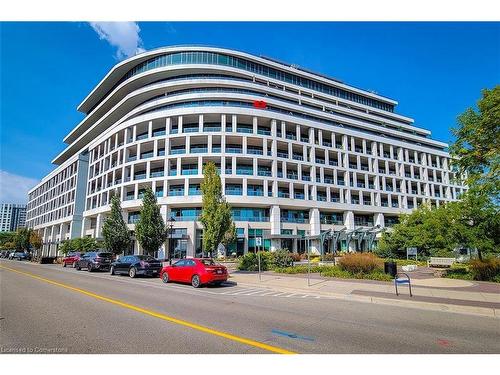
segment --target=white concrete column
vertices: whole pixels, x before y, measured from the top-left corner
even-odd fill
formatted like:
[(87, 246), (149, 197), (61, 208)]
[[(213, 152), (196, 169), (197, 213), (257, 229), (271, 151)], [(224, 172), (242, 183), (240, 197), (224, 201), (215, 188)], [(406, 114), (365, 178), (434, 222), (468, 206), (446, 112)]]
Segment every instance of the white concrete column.
[(354, 215), (353, 211), (348, 211), (344, 212), (344, 225), (347, 229), (348, 230), (352, 230), (355, 228), (354, 221)]
[(275, 206), (271, 206), (270, 212), (270, 216), (271, 234), (274, 235), (280, 234), (281, 232), (280, 211), (280, 207), (277, 205), (273, 205)]

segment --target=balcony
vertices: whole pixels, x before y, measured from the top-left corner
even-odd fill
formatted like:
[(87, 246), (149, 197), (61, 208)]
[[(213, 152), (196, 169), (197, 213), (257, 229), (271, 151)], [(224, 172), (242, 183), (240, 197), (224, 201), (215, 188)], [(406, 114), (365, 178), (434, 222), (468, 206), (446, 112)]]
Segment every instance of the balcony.
[(292, 140), (296, 140), (297, 139), (295, 134), (293, 133), (286, 133), (286, 139)]
[(206, 146), (191, 146), (191, 148), (190, 152), (193, 153), (207, 153), (208, 151), (208, 147)]
[(250, 154), (259, 155), (263, 155), (263, 150), (261, 148), (247, 147), (247, 153)]
[(259, 128), (257, 131), (257, 134), (262, 135), (269, 136), (271, 135), (271, 131), (266, 129)]
[(281, 222), (292, 223), (308, 223), (306, 222), (310, 219), (306, 218), (302, 218), (289, 216), (282, 216), (281, 218)]
[(237, 167), (236, 170), (236, 174), (239, 175), (253, 175), (253, 168), (243, 167)]
[(141, 159), (145, 159), (150, 158), (154, 156), (154, 152), (152, 151), (149, 152), (141, 153)]
[(315, 158), (315, 162), (319, 164), (325, 164), (325, 159), (321, 158)]
[(195, 188), (190, 187), (188, 190), (188, 195), (193, 196), (202, 195), (202, 192), (200, 188), (199, 187)]
[(239, 196), (243, 195), (242, 190), (242, 188), (226, 188), (225, 193), (227, 195)]
[(137, 141), (145, 139), (149, 138), (148, 137), (148, 133), (146, 132), (147, 133), (143, 133), (139, 135), (137, 135), (136, 140)]
[(357, 169), (357, 164), (351, 164), (350, 162), (349, 167), (349, 168), (353, 169)]
[(199, 132), (199, 126), (192, 127), (190, 126), (188, 127), (183, 127), (182, 132), (185, 133), (192, 133)]
[(164, 176), (164, 171), (162, 170), (160, 171), (151, 171), (150, 176), (151, 178), (162, 177)]
[(338, 161), (333, 160), (329, 160), (329, 165), (334, 166), (338, 166)]
[(168, 175), (171, 176), (176, 176), (177, 174), (177, 170), (175, 169), (171, 169), (170, 171), (169, 169)]
[(247, 191), (247, 195), (250, 196), (264, 196), (264, 194), (263, 189), (248, 189)]
[(355, 152), (362, 153), (363, 151), (362, 147), (355, 147)]
[(269, 177), (273, 175), (272, 174), (271, 170), (263, 169), (259, 168), (258, 171), (258, 176), (265, 176)]
[(219, 145), (217, 146), (212, 146), (212, 153), (221, 153), (221, 146)]
[(309, 175), (302, 175), (302, 181), (311, 181), (311, 179)]
[(134, 180), (139, 180), (146, 179), (146, 173), (144, 172), (145, 173), (135, 174), (134, 176)]
[(307, 137), (301, 137), (301, 142), (309, 143), (309, 138)]
[(327, 141), (323, 141), (322, 144), (323, 146), (327, 147), (331, 147), (332, 145), (332, 143)]
[(388, 207), (388, 202), (384, 201), (382, 201), (381, 204), (382, 207)]
[(281, 198), (290, 198), (290, 194), (288, 192), (282, 191), (278, 191), (278, 197)]
[(184, 189), (175, 189), (173, 190), (169, 190), (168, 192), (168, 196), (183, 196), (184, 194)]
[(331, 202), (340, 203), (340, 197), (331, 197)]
[(293, 173), (287, 173), (287, 178), (289, 179), (298, 180), (298, 175), (299, 174), (295, 173), (291, 172)]
[(221, 127), (219, 126), (206, 126), (202, 129), (206, 132), (219, 132), (221, 131)]
[(364, 188), (367, 186), (363, 183), (358, 182), (357, 181), (356, 186), (360, 188)]
[(228, 175), (232, 174), (232, 168), (226, 168), (225, 170), (225, 174)]
[(327, 202), (325, 201), (327, 201), (327, 197), (324, 195), (318, 195), (317, 197), (317, 201)]
[(155, 192), (155, 196), (158, 197), (156, 198), (163, 197), (163, 190), (159, 190)]
[(184, 175), (198, 175), (198, 169), (196, 168), (192, 168), (194, 169), (182, 169), (181, 174)]
[(280, 151), (278, 151), (277, 154), (278, 157), (284, 158), (288, 158), (288, 153)]
[(334, 179), (331, 177), (324, 177), (324, 183), (333, 184), (334, 184)]
[(361, 170), (365, 171), (369, 171), (369, 166), (367, 165), (361, 165)]
[(295, 191), (294, 195), (294, 199), (301, 199), (301, 200), (305, 199), (305, 197), (304, 193), (296, 193)]
[(296, 160), (303, 161), (303, 156), (299, 154), (293, 154), (292, 157), (293, 160)]
[(162, 149), (158, 149), (158, 155), (156, 156), (165, 156), (165, 150), (164, 148)]
[(128, 162), (135, 161), (137, 158), (137, 156), (133, 155), (135, 156), (130, 156), (125, 160)]
[(227, 153), (237, 154), (241, 154), (242, 152), (242, 148), (240, 147), (234, 147), (230, 146), (225, 148)]
[(165, 129), (156, 129), (158, 130), (154, 130), (152, 134), (153, 137), (161, 136), (166, 135), (166, 133)]
[(185, 154), (186, 151), (184, 147), (180, 148), (172, 148), (170, 152), (170, 155)]
[(246, 133), (250, 134), (253, 133), (253, 127), (246, 127), (238, 126), (236, 130), (239, 133)]

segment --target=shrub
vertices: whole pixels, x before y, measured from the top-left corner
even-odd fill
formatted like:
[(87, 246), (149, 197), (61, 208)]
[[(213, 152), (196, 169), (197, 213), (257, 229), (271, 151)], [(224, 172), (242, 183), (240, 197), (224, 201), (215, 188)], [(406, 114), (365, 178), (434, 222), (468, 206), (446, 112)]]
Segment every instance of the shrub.
[(470, 261), (470, 269), (474, 280), (485, 281), (495, 281), (500, 280), (500, 259), (496, 258), (490, 258), (482, 261), (478, 260), (474, 260)]
[(277, 249), (275, 252), (271, 253), (271, 265), (273, 268), (277, 267), (279, 268), (292, 266), (293, 260), (288, 250), (284, 249)]
[(334, 261), (335, 255), (334, 253), (327, 253), (323, 255), (323, 261)]
[(376, 270), (382, 270), (382, 266), (383, 262), (382, 259), (371, 253), (354, 253), (344, 255), (339, 261), (339, 266), (341, 270), (347, 271), (353, 274), (365, 273), (367, 274), (375, 271)]
[(446, 270), (446, 272), (443, 276), (446, 278), (456, 279), (471, 280), (473, 279), (472, 274), (468, 265), (464, 264), (454, 263), (450, 268)]
[[(298, 266), (289, 267), (283, 268), (275, 268), (274, 271), (278, 273), (291, 274), (309, 273), (308, 272), (308, 266), (306, 265), (300, 265)], [(319, 273), (328, 270), (333, 267), (329, 266), (325, 266), (311, 265), (310, 269), (312, 274), (313, 273)]]
[(301, 259), (301, 254), (297, 253), (290, 253), (290, 256), (294, 262), (299, 262)]
[[(250, 252), (242, 256), (239, 260), (238, 269), (248, 271), (258, 271), (258, 258), (256, 253)], [(266, 252), (259, 252), (260, 256), (261, 268), (262, 272), (268, 270), (271, 263), (271, 257), (270, 253)]]

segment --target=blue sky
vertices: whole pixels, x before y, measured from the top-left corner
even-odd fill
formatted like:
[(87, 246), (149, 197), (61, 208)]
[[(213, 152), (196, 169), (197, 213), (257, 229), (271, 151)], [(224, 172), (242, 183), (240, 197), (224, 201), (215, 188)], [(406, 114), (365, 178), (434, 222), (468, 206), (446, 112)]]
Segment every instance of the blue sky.
[(455, 124), (456, 116), (478, 100), (482, 88), (490, 88), (500, 83), (500, 23), (392, 23), (384, 22), (362, 23), (207, 23), (97, 23), (28, 23), (13, 22), (0, 24), (1, 51), (0, 104), (1, 122), (0, 201), (25, 201), (24, 192), (55, 167), (49, 162), (65, 147), (61, 139), (84, 117), (75, 108), (115, 63), (134, 53), (166, 45), (187, 44), (204, 44), (232, 48), (259, 55), (269, 56), (334, 77), (354, 86), (378, 92), (399, 102), (396, 112), (414, 118), (417, 125), (430, 129), (435, 139), (449, 142), (452, 138), (449, 128)]

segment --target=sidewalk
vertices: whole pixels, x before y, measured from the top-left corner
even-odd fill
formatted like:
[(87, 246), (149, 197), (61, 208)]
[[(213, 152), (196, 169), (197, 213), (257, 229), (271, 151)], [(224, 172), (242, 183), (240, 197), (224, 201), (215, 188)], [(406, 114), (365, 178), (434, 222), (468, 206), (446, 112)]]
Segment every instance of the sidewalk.
[(281, 291), (306, 293), (330, 298), (373, 303), (395, 305), (406, 307), (480, 315), (500, 318), (500, 285), (492, 283), (485, 283), (472, 281), (438, 278), (412, 279), (412, 287), (413, 297), (409, 296), (407, 284), (398, 286), (400, 295), (396, 297), (394, 283), (368, 280), (349, 280), (325, 278), (317, 274), (311, 274), (310, 285), (308, 285), (307, 274), (287, 275), (270, 272), (263, 272), (260, 281), (257, 273), (236, 271), (231, 274), (231, 280), (241, 286), (258, 287)]

